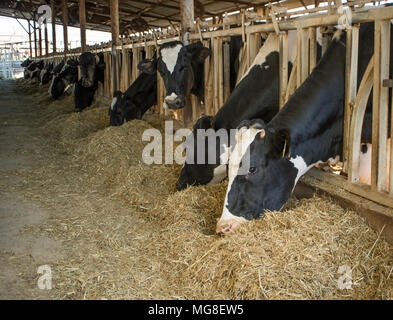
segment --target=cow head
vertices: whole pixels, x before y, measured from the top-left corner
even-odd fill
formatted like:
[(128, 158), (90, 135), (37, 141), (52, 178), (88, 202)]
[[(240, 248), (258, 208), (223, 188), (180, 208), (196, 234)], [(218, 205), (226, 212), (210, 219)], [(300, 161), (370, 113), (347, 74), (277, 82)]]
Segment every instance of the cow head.
[(66, 90), (73, 84), (78, 80), (78, 62), (74, 59), (70, 59), (64, 65), (61, 71), (57, 75), (53, 77), (51, 85), (49, 89), (49, 93), (50, 93), (53, 99), (56, 99), (62, 95), (65, 90)]
[(96, 87), (92, 86), (90, 87), (86, 87), (82, 85), (82, 79), (81, 79), (75, 83), (73, 91), (74, 95), (75, 110), (76, 112), (80, 112), (87, 107), (90, 106), (93, 101), (95, 90), (96, 92)]
[(24, 67), (25, 68), (29, 66), (29, 64), (33, 61), (29, 58), (28, 58), (21, 63), (21, 67)]
[[(122, 125), (126, 121), (137, 119), (141, 119), (143, 115), (141, 110), (139, 106), (142, 104), (144, 99), (147, 99), (143, 92), (139, 92), (131, 96), (126, 93), (124, 94), (120, 91), (115, 91), (113, 97), (111, 105), (109, 109), (108, 113), (110, 117), (110, 126), (118, 126)], [(146, 59), (138, 64), (138, 69), (144, 73), (151, 75), (156, 75), (156, 60), (154, 57), (152, 60)], [(134, 83), (137, 81), (136, 79)]]
[(97, 81), (99, 81), (103, 83), (104, 79), (104, 75), (105, 65), (104, 58), (102, 53), (94, 54), (90, 52), (85, 52), (80, 55), (79, 59), (81, 78), (82, 82), (80, 83), (85, 87), (90, 87), (95, 86)]
[(201, 42), (194, 43), (189, 45), (183, 45), (183, 43), (179, 41), (174, 41), (161, 45), (159, 52), (159, 56), (157, 62), (157, 67), (163, 79), (166, 90), (166, 96), (164, 100), (164, 106), (174, 109), (184, 108), (186, 101), (186, 96), (190, 94), (190, 93), (199, 94), (202, 86), (201, 85), (203, 78), (203, 62), (210, 54), (210, 49), (203, 46)]
[(53, 63), (47, 63), (43, 69), (41, 70), (40, 79), (41, 84), (47, 84), (50, 80), (52, 76)]
[[(187, 138), (185, 144), (192, 142), (192, 145), (190, 146), (193, 150), (191, 159), (187, 157), (176, 184), (177, 190), (183, 190), (189, 186), (196, 185), (218, 183), (226, 177), (227, 171), (226, 157), (228, 141), (221, 141), (220, 136), (214, 128), (214, 118), (211, 116), (203, 116), (198, 119), (193, 128), (193, 130)], [(198, 135), (198, 130), (203, 130), (205, 138), (203, 139), (201, 144), (197, 143)], [(204, 147), (204, 159), (202, 164), (198, 159), (198, 155), (202, 151), (197, 149), (200, 147)], [(214, 161), (209, 161), (209, 153), (215, 157)], [(228, 137), (226, 129), (221, 129), (224, 133), (225, 137)], [(210, 138), (214, 140), (209, 140)]]
[(280, 210), (289, 198), (297, 180), (298, 173), (305, 164), (301, 157), (290, 159), (291, 142), (289, 133), (286, 129), (276, 130), (265, 125), (262, 120), (241, 122), (241, 127), (236, 135), (236, 144), (230, 156), (228, 173), (229, 181), (222, 215), (217, 224), (217, 233), (230, 233), (242, 222), (258, 218), (267, 210)]

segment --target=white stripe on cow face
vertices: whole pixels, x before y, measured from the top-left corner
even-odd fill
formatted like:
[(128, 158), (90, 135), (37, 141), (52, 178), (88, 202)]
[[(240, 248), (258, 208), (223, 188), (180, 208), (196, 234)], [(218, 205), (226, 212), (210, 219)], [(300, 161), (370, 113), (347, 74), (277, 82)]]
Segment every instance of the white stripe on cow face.
[(173, 73), (177, 60), (179, 52), (183, 46), (182, 44), (178, 44), (175, 46), (161, 49), (161, 57), (163, 62), (165, 63), (166, 67), (171, 74)]
[(248, 129), (244, 128), (240, 128), (236, 136), (236, 144), (230, 156), (229, 163), (229, 168), (228, 172), (229, 180), (222, 215), (217, 224), (216, 233), (230, 233), (240, 224), (247, 221), (245, 218), (233, 215), (228, 208), (228, 196), (231, 190), (232, 185), (234, 180), (238, 174), (240, 168), (240, 164), (251, 144), (255, 139), (256, 135), (262, 131), (262, 129), (250, 128)]
[(117, 97), (115, 97), (112, 99), (111, 105), (111, 109), (112, 111), (117, 102)]

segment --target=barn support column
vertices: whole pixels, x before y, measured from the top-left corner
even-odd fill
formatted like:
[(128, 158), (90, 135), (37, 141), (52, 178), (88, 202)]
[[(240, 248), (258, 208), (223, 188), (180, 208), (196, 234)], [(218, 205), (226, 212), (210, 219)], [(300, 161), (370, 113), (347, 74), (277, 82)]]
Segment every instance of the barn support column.
[[(187, 40), (187, 32), (193, 31), (194, 27), (194, 0), (180, 0), (180, 4), (181, 26), (181, 40), (185, 45)], [(193, 114), (191, 98), (189, 95), (186, 99), (186, 104), (183, 110), (183, 120), (185, 127), (192, 122)]]
[(36, 22), (34, 18), (33, 23), (34, 39), (34, 57), (37, 57), (38, 52), (37, 51), (37, 42), (36, 27)]
[(42, 36), (41, 27), (42, 26), (38, 25), (38, 29), (39, 43), (39, 55), (41, 58), (42, 54)]
[(68, 48), (68, 29), (67, 31), (68, 23), (68, 13), (67, 0), (63, 0), (63, 10), (62, 14), (63, 22), (63, 27), (64, 45), (64, 54), (65, 58), (67, 56)]
[(53, 53), (56, 53), (56, 22), (55, 24), (56, 10), (55, 1), (53, 0), (50, 1), (51, 11), (51, 16), (52, 34), (52, 43)]
[(49, 53), (49, 47), (48, 34), (47, 23), (45, 20), (44, 29), (44, 33), (45, 49), (45, 55), (47, 56)]
[(79, 0), (79, 19), (81, 38), (81, 46), (82, 52), (85, 52), (86, 50), (86, 11), (85, 0)]
[(31, 29), (30, 20), (28, 20), (28, 27), (29, 43), (29, 47), (30, 57), (34, 56), (33, 55), (32, 50), (32, 44), (31, 33)]
[(117, 55), (116, 46), (118, 42), (119, 34), (119, 0), (110, 0), (110, 11), (111, 21), (112, 43), (112, 51), (111, 49), (112, 55), (112, 80), (113, 84), (112, 85), (113, 91), (112, 93), (117, 90), (118, 90), (118, 72)]

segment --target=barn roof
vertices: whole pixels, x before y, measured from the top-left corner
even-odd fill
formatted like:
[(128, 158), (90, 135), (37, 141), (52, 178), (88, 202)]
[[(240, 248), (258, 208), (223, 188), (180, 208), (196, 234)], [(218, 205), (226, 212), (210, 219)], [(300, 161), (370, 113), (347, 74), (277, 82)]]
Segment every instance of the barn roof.
[[(119, 0), (120, 32), (126, 28), (142, 26), (147, 24), (150, 28), (165, 27), (180, 23), (180, 7), (179, 0)], [(195, 0), (195, 17), (204, 18), (245, 8), (263, 6), (272, 0)], [(26, 19), (37, 20), (38, 17), (34, 17), (34, 13), (36, 13), (39, 6), (50, 3), (50, 0), (4, 0), (0, 2), (0, 16), (5, 16)], [(106, 0), (86, 0), (87, 22), (87, 28), (92, 29), (106, 31), (110, 31), (110, 12), (109, 5), (110, 1)], [(68, 25), (78, 27), (78, 0), (68, 0)], [(56, 23), (62, 24), (62, 0), (55, 0), (56, 8)], [(299, 4), (301, 5), (301, 0), (299, 0)]]

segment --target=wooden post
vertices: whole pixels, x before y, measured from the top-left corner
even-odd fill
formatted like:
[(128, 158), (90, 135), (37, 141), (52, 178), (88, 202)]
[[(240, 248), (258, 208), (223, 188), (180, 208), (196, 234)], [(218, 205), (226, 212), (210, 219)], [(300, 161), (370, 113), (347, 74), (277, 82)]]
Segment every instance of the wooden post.
[(28, 29), (29, 39), (29, 43), (30, 57), (34, 56), (33, 55), (32, 48), (32, 46), (31, 31), (30, 20), (28, 20)]
[(285, 98), (288, 84), (288, 33), (286, 32), (279, 35), (279, 45), (280, 75), (279, 73), (280, 79), (280, 96), (279, 105), (280, 109), (284, 106), (285, 102)]
[(224, 89), (223, 96), (223, 102), (224, 104), (229, 97), (231, 92), (230, 91), (230, 45), (229, 41), (224, 41), (223, 44), (223, 91)]
[[(344, 124), (343, 150), (343, 154), (344, 172), (348, 172), (352, 168), (349, 162), (349, 151), (350, 153), (349, 143), (350, 127), (352, 112), (355, 103), (357, 92), (357, 78), (358, 76), (357, 72), (358, 68), (358, 53), (359, 31), (359, 26), (353, 26), (352, 29), (347, 30), (346, 67), (346, 87)], [(349, 173), (349, 177), (353, 176)]]
[(44, 28), (44, 32), (45, 48), (45, 55), (47, 56), (49, 53), (49, 45), (48, 36), (47, 23), (45, 20)]
[(51, 9), (51, 15), (52, 33), (52, 38), (53, 46), (52, 44), (53, 52), (54, 53), (56, 53), (56, 22), (55, 24), (56, 10), (55, 1), (53, 0), (50, 1)]
[(315, 27), (311, 27), (309, 30), (310, 51), (309, 66), (309, 72), (310, 74), (315, 67), (317, 62), (317, 50), (316, 33), (316, 29)]
[(36, 22), (34, 19), (33, 23), (34, 35), (34, 57), (37, 57), (38, 52), (37, 47), (37, 41), (36, 26)]
[[(385, 191), (387, 188), (387, 156), (388, 106), (389, 88), (382, 85), (383, 80), (389, 78), (390, 45), (388, 45), (390, 41), (390, 20), (380, 21), (375, 24), (379, 26), (375, 31), (380, 38), (375, 42), (380, 42), (380, 47), (374, 46), (374, 52), (379, 54), (379, 72), (374, 72), (374, 82), (373, 97), (379, 94), (379, 99), (374, 99), (379, 105), (377, 119), (374, 118), (374, 109), (375, 105), (373, 104), (373, 151), (372, 157), (375, 161), (375, 153), (378, 153), (377, 160), (374, 164), (377, 164), (377, 187), (378, 191)], [(377, 143), (374, 145), (374, 128), (378, 126), (378, 134), (376, 138)], [(379, 91), (377, 91), (375, 85), (378, 81)], [(378, 119), (379, 120), (374, 127), (374, 122)]]
[[(193, 31), (194, 27), (194, 0), (180, 0), (180, 5), (181, 27), (181, 39), (183, 43), (185, 43), (186, 37), (187, 32)], [(186, 104), (183, 110), (183, 121), (185, 126), (191, 123), (193, 115), (192, 108), (192, 104), (189, 95), (186, 99)]]
[(63, 10), (62, 14), (63, 22), (63, 30), (64, 48), (64, 54), (65, 58), (67, 56), (68, 48), (68, 29), (67, 31), (68, 23), (68, 13), (67, 0), (63, 0)]
[(86, 50), (86, 11), (85, 0), (79, 0), (79, 20), (81, 39), (81, 46), (82, 52), (85, 52)]
[(113, 82), (113, 92), (117, 90), (118, 88), (118, 74), (117, 57), (116, 46), (118, 42), (119, 34), (119, 0), (110, 0), (110, 11), (111, 21), (112, 43), (112, 69), (113, 79), (112, 84)]
[(39, 47), (38, 45), (39, 51), (39, 55), (41, 58), (42, 54), (42, 34), (40, 25), (38, 25), (38, 29), (39, 43)]
[(305, 81), (309, 74), (309, 48), (308, 37), (308, 33), (306, 29), (301, 29), (301, 84)]

